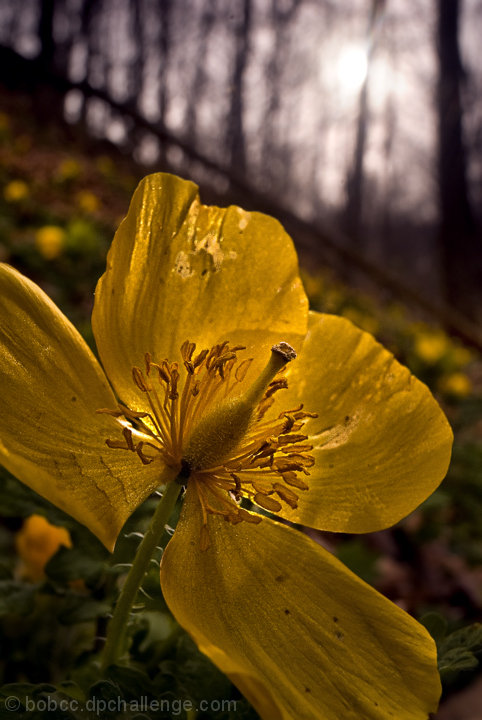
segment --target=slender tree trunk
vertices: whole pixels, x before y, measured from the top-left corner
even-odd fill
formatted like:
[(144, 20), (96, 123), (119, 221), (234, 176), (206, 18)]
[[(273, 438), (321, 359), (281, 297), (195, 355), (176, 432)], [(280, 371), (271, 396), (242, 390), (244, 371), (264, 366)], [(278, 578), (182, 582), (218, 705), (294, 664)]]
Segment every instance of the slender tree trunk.
[(440, 217), (440, 239), (447, 301), (475, 320), (478, 313), (477, 303), (482, 285), (482, 248), (481, 239), (478, 235), (469, 195), (466, 166), (466, 150), (463, 142), (461, 88), (463, 73), (458, 41), (458, 33), (461, 3), (457, 0), (435, 0), (438, 9), (437, 28), (437, 46), (439, 66), (439, 75), (437, 93), (438, 119), (438, 174)]
[(228, 122), (228, 144), (233, 172), (238, 175), (244, 175), (246, 171), (246, 153), (243, 117), (244, 113), (243, 92), (243, 78), (249, 55), (252, 7), (252, 0), (244, 0), (242, 4), (242, 16), (236, 34), (236, 43), (230, 112)]
[[(160, 67), (159, 71), (160, 75), (159, 96), (159, 121), (162, 128), (166, 128), (166, 118), (168, 107), (168, 99), (167, 84), (170, 50), (170, 42), (172, 30), (171, 25), (172, 7), (171, 0), (164, 0), (160, 4), (159, 12), (160, 14), (160, 35), (159, 39)], [(160, 146), (160, 155), (159, 160), (161, 167), (167, 166), (167, 149), (166, 145), (163, 141)], [(149, 8), (151, 12), (155, 12), (155, 5)]]
[(145, 9), (138, 0), (131, 0), (129, 10), (131, 22), (131, 32), (134, 39), (135, 49), (135, 54), (130, 64), (129, 70), (128, 97), (127, 101), (137, 108), (139, 99), (144, 82), (145, 50), (145, 41), (143, 35), (142, 16)]
[(42, 71), (47, 75), (53, 72), (54, 66), (55, 45), (53, 32), (54, 22), (54, 16), (56, 0), (42, 0), (40, 6), (40, 12), (38, 32), (40, 43), (40, 53), (37, 59), (38, 64), (42, 67)]
[(292, 161), (292, 150), (279, 134), (278, 122), (282, 104), (281, 100), (284, 90), (284, 81), (283, 77), (289, 55), (287, 45), (289, 38), (287, 30), (293, 21), (300, 7), (302, 0), (293, 0), (289, 3), (281, 3), (277, 0), (271, 0), (271, 21), (275, 36), (269, 59), (266, 65), (265, 73), (268, 80), (269, 95), (266, 101), (266, 110), (264, 123), (261, 161), (258, 174), (265, 187), (268, 194), (275, 195), (285, 190), (285, 178), (290, 176)]
[(200, 30), (200, 37), (198, 47), (198, 57), (196, 70), (193, 77), (193, 81), (188, 93), (189, 105), (189, 113), (186, 124), (186, 135), (193, 147), (197, 147), (198, 135), (198, 108), (206, 91), (207, 77), (205, 66), (205, 58), (207, 53), (207, 49), (211, 41), (211, 35), (216, 19), (216, 15), (214, 9), (209, 2), (203, 8), (199, 26)]
[(364, 188), (364, 159), (368, 127), (368, 93), (371, 62), (375, 45), (377, 26), (385, 6), (385, 0), (372, 0), (371, 10), (367, 33), (367, 68), (366, 75), (360, 90), (359, 101), (359, 107), (353, 163), (348, 174), (346, 186), (346, 202), (344, 212), (344, 228), (349, 238), (355, 241), (359, 236), (362, 223), (362, 216)]
[(38, 75), (39, 81), (34, 94), (35, 110), (38, 116), (47, 122), (53, 119), (63, 120), (63, 106), (64, 98), (55, 81), (56, 61), (56, 46), (54, 36), (54, 29), (55, 7), (59, 4), (59, 0), (41, 0), (38, 30), (40, 45), (40, 52), (37, 59)]
[[(91, 82), (92, 61), (94, 54), (93, 40), (95, 25), (95, 0), (83, 0), (80, 19), (80, 35), (77, 41), (84, 44), (86, 49), (85, 70), (84, 79), (87, 84)], [(89, 99), (84, 95), (81, 113), (79, 120), (82, 125), (87, 126), (87, 115)]]

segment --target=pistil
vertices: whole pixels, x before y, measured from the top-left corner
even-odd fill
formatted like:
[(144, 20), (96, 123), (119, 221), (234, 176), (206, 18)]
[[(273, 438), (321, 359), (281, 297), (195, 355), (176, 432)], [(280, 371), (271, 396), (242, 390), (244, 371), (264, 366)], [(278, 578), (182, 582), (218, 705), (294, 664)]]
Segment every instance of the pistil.
[(271, 356), (267, 364), (258, 377), (244, 393), (238, 397), (226, 400), (203, 417), (193, 431), (187, 442), (182, 456), (189, 464), (194, 471), (219, 465), (224, 460), (230, 457), (245, 436), (253, 418), (254, 413), (275, 376), (282, 370), (289, 361), (296, 357), (295, 351), (286, 342), (272, 347)]

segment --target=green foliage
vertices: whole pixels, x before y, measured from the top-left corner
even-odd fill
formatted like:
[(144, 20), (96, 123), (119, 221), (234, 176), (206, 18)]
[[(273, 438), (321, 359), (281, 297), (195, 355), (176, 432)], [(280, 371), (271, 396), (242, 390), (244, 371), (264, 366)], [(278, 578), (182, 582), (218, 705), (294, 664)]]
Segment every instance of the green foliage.
[(32, 613), (35, 603), (35, 596), (34, 589), (21, 582), (13, 580), (0, 580), (0, 617), (12, 615), (24, 616)]
[(86, 554), (84, 548), (80, 547), (69, 548), (61, 546), (45, 567), (45, 572), (48, 578), (55, 582), (64, 583), (75, 580), (82, 579), (87, 586), (95, 587), (98, 583), (105, 569), (105, 563), (91, 556)]
[[(17, 718), (43, 718), (48, 708), (49, 717), (70, 718), (88, 717), (97, 718), (158, 718), (187, 717), (185, 710), (199, 708), (198, 720), (228, 720), (240, 717), (246, 720), (254, 720), (258, 717), (223, 674), (218, 671), (205, 656), (201, 655), (194, 644), (172, 619), (148, 612), (135, 634), (132, 651), (132, 662), (128, 665), (115, 665), (108, 668), (104, 676), (100, 676), (96, 658), (84, 653), (79, 655), (70, 672), (70, 679), (50, 682), (9, 682), (0, 687), (0, 720), (15, 708)], [(78, 622), (86, 622), (85, 617)]]
[(339, 545), (336, 552), (337, 557), (350, 569), (367, 582), (373, 583), (377, 577), (377, 573), (375, 565), (378, 554), (357, 539), (346, 541)]
[(448, 633), (448, 625), (446, 619), (437, 613), (431, 612), (422, 617), (421, 622), (431, 634), (435, 641), (437, 646), (439, 672), (443, 683), (447, 685), (453, 684), (461, 672), (473, 670), (478, 667), (480, 657), (482, 657), (482, 624), (478, 623), (463, 627)]
[[(139, 594), (129, 627), (131, 660), (129, 664), (111, 666), (102, 677), (99, 670), (99, 655), (108, 619), (118, 594), (118, 582), (128, 569), (153, 510), (155, 498), (146, 502), (128, 522), (112, 557), (88, 530), (2, 471), (0, 478), (0, 504), (4, 518), (9, 518), (19, 528), (18, 518), (41, 513), (51, 522), (68, 528), (73, 541), (73, 548), (61, 546), (45, 566), (45, 578), (35, 583), (18, 578), (15, 563), (4, 562), (0, 576), (0, 645), (2, 652), (0, 663), (0, 720), (13, 717), (31, 720), (48, 717), (63, 720), (77, 720), (81, 718), (132, 719), (195, 718), (199, 720), (256, 720), (257, 715), (224, 675), (204, 656), (171, 616), (162, 597), (159, 580), (160, 550), (154, 559)], [(0, 536), (0, 546), (12, 555), (11, 534), (5, 530)], [(205, 710), (188, 716), (187, 710), (199, 707), (202, 701)], [(169, 536), (166, 532), (163, 543), (167, 543)], [(227, 706), (229, 699), (237, 704)]]

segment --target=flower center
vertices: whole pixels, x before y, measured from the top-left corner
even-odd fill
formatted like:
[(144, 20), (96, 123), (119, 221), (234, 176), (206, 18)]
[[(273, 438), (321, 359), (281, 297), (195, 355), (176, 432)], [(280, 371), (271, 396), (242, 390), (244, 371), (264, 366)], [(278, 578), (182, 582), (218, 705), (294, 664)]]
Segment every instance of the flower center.
[(146, 396), (149, 412), (138, 412), (121, 405), (115, 410), (100, 410), (118, 418), (123, 425), (123, 440), (106, 440), (107, 446), (136, 452), (144, 465), (160, 459), (170, 466), (179, 468), (179, 482), (193, 483), (203, 512), (203, 523), (200, 540), (202, 549), (209, 547), (208, 515), (218, 515), (235, 524), (243, 520), (257, 524), (263, 518), (242, 506), (248, 500), (273, 513), (281, 512), (284, 503), (293, 508), (297, 507), (299, 492), (308, 490), (308, 486), (299, 474), (310, 475), (308, 470), (314, 463), (308, 436), (301, 431), (307, 419), (316, 415), (304, 411), (302, 405), (267, 419), (276, 392), (287, 387), (287, 380), (283, 373), (285, 365), (297, 355), (286, 342), (273, 346), (270, 360), (258, 377), (243, 393), (239, 392), (253, 359), (238, 360), (237, 353), (246, 348), (222, 343), (195, 354), (196, 344), (186, 341), (181, 348), (184, 372), (175, 361), (154, 362), (149, 354), (145, 354), (145, 370), (134, 366), (132, 373), (134, 384)]

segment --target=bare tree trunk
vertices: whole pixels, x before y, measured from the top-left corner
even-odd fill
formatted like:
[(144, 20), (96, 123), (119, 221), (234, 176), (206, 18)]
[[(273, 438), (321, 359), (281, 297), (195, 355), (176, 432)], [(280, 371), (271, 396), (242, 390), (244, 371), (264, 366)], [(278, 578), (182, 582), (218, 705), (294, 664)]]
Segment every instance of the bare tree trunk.
[(440, 213), (440, 238), (447, 299), (450, 303), (473, 319), (477, 318), (477, 303), (482, 285), (482, 243), (478, 234), (469, 196), (466, 167), (466, 150), (463, 142), (461, 88), (463, 73), (458, 41), (460, 6), (459, 0), (435, 0), (438, 9), (437, 28), (437, 45), (439, 65), (439, 74), (437, 94), (438, 116), (438, 174)]
[(188, 93), (189, 105), (189, 114), (186, 124), (186, 135), (193, 147), (197, 147), (198, 135), (198, 113), (197, 109), (206, 90), (206, 86), (207, 78), (204, 64), (208, 46), (211, 41), (211, 33), (215, 23), (216, 17), (214, 10), (208, 2), (203, 10), (199, 26), (200, 28), (200, 36), (198, 50), (198, 58), (196, 70), (194, 74), (193, 81)]
[[(95, 29), (95, 0), (83, 0), (80, 21), (80, 36), (79, 41), (85, 44), (86, 49), (85, 70), (85, 74), (84, 79), (87, 84), (91, 84), (91, 77), (92, 63), (94, 52), (93, 41), (93, 37)], [(89, 99), (84, 96), (81, 112), (79, 120), (85, 126), (87, 126), (87, 114)]]
[(128, 101), (137, 107), (139, 99), (145, 79), (144, 77), (145, 57), (145, 43), (143, 35), (142, 18), (143, 10), (145, 10), (141, 5), (140, 0), (131, 0), (129, 4), (129, 12), (131, 20), (131, 30), (135, 46), (135, 54), (129, 66), (128, 97)]
[(263, 182), (265, 191), (273, 196), (285, 187), (284, 177), (289, 176), (292, 161), (291, 150), (286, 144), (281, 142), (277, 126), (283, 92), (283, 75), (289, 54), (287, 50), (287, 29), (298, 11), (302, 0), (291, 0), (291, 3), (281, 3), (277, 0), (271, 0), (271, 21), (275, 36), (271, 54), (266, 66), (266, 73), (269, 83), (269, 94), (266, 104), (266, 110), (264, 122), (262, 154), (259, 176)]
[[(159, 40), (160, 52), (160, 71), (159, 104), (159, 121), (162, 128), (166, 127), (166, 117), (168, 106), (167, 82), (170, 48), (171, 30), (171, 15), (172, 11), (171, 0), (164, 0), (160, 4), (159, 12), (160, 14), (160, 36)], [(167, 148), (165, 143), (161, 143), (160, 148), (160, 157), (159, 159), (161, 167), (167, 166)], [(151, 10), (154, 13), (154, 4)]]
[(56, 85), (55, 79), (56, 65), (56, 46), (54, 36), (54, 27), (55, 7), (59, 4), (59, 0), (41, 0), (38, 30), (40, 45), (40, 51), (37, 61), (40, 81), (35, 91), (34, 99), (37, 115), (47, 121), (54, 119), (59, 120), (63, 119), (63, 95)]
[(54, 20), (54, 16), (56, 0), (42, 0), (40, 6), (40, 12), (38, 32), (40, 43), (40, 53), (37, 60), (43, 71), (46, 75), (53, 73), (54, 65), (55, 45), (53, 32)]
[(233, 172), (239, 175), (246, 175), (246, 153), (243, 118), (244, 111), (243, 94), (243, 79), (246, 66), (248, 61), (250, 40), (252, 5), (252, 0), (244, 0), (242, 7), (242, 17), (236, 33), (235, 61), (234, 68), (230, 111), (228, 121), (228, 145)]
[(372, 0), (371, 10), (367, 34), (367, 68), (366, 75), (360, 90), (359, 106), (353, 164), (349, 171), (346, 186), (346, 202), (344, 212), (344, 228), (349, 238), (356, 240), (359, 236), (362, 223), (362, 211), (364, 187), (364, 159), (368, 125), (368, 95), (371, 61), (375, 45), (377, 25), (385, 6), (385, 0)]

